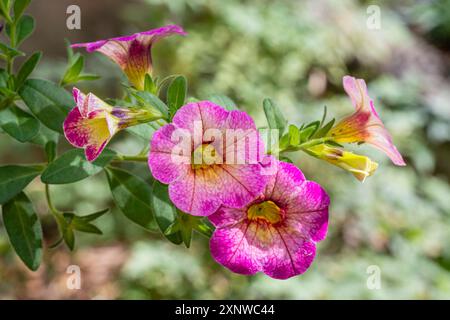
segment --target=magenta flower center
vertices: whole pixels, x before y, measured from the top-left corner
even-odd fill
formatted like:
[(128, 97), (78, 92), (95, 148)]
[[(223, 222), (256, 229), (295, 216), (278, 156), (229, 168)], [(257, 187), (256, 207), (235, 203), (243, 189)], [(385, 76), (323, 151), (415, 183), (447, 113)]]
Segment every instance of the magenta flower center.
[(250, 206), (247, 211), (247, 218), (252, 221), (265, 222), (273, 225), (278, 223), (282, 221), (283, 217), (283, 210), (276, 205), (273, 201), (267, 200), (269, 201), (264, 201)]

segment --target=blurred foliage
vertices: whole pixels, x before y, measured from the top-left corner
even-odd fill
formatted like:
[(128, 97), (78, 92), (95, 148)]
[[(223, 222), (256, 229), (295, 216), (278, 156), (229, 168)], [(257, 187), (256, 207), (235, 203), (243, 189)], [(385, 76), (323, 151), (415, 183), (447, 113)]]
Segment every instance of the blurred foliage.
[[(120, 243), (129, 253), (123, 260), (116, 277), (108, 280), (118, 289), (109, 295), (98, 288), (87, 288), (84, 297), (156, 298), (215, 298), (348, 299), (353, 298), (448, 299), (450, 295), (450, 224), (450, 88), (449, 71), (450, 1), (378, 1), (381, 11), (381, 30), (371, 30), (366, 27), (368, 1), (226, 0), (146, 0), (128, 5), (122, 13), (124, 34), (173, 22), (182, 25), (189, 33), (188, 37), (156, 46), (154, 58), (158, 74), (185, 74), (189, 82), (189, 95), (200, 98), (219, 93), (231, 96), (240, 107), (250, 112), (260, 126), (264, 126), (263, 99), (271, 96), (292, 123), (310, 121), (321, 116), (324, 104), (333, 116), (339, 117), (352, 111), (352, 107), (341, 86), (342, 75), (349, 74), (366, 79), (369, 89), (381, 116), (408, 164), (405, 168), (394, 167), (385, 156), (365, 146), (358, 146), (380, 164), (379, 170), (362, 185), (348, 174), (302, 154), (294, 160), (309, 179), (316, 180), (326, 188), (332, 200), (328, 238), (318, 245), (318, 254), (312, 266), (304, 275), (285, 281), (272, 280), (261, 275), (246, 277), (233, 274), (215, 263), (209, 253), (207, 241), (197, 234), (190, 250), (161, 241), (136, 226), (121, 223), (123, 217), (114, 212), (101, 218), (100, 222), (107, 236), (100, 239), (87, 235), (80, 238), (80, 256), (87, 246), (105, 246)], [(91, 212), (112, 202), (101, 175), (54, 190), (56, 205), (81, 212)], [(0, 136), (3, 162), (43, 157), (8, 141)], [(119, 79), (111, 76), (112, 63), (98, 57), (89, 57), (87, 70), (103, 75), (103, 82), (118, 87)], [(366, 285), (369, 265), (381, 267), (381, 290), (369, 290)], [(134, 139), (124, 134), (114, 141), (114, 148), (130, 153), (139, 151)], [(13, 273), (12, 254), (0, 259), (0, 278)], [(18, 297), (11, 283), (0, 280), (0, 297)], [(59, 72), (54, 63), (47, 61), (49, 68), (39, 70), (43, 76)], [(7, 250), (4, 234), (0, 234), (0, 253)], [(50, 264), (60, 253), (55, 252), (46, 257)], [(137, 168), (142, 177), (148, 177), (147, 168)], [(43, 213), (44, 199), (34, 199)], [(26, 159), (11, 152), (12, 148), (27, 155)], [(28, 186), (30, 196), (40, 181)], [(51, 238), (52, 226), (46, 226), (47, 238)]]

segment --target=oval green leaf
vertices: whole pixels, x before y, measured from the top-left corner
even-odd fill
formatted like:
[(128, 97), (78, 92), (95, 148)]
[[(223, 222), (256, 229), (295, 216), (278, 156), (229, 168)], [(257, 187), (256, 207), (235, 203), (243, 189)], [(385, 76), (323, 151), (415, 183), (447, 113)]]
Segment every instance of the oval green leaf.
[(62, 134), (63, 132), (63, 122), (69, 111), (75, 104), (71, 96), (67, 91), (53, 83), (45, 80), (37, 79), (27, 79), (19, 91), (19, 94), (32, 113), (46, 126), (51, 129)]
[(40, 222), (36, 214), (33, 209), (32, 203), (24, 193), (20, 193), (4, 205), (2, 210), (3, 220), (10, 242), (17, 254), (29, 269), (33, 270), (37, 270), (40, 264), (42, 257), (42, 230)]
[(39, 121), (31, 115), (16, 106), (11, 106), (8, 108), (0, 111), (0, 125), (4, 131), (17, 140), (21, 142), (25, 142), (29, 141), (38, 134), (40, 126)]
[(85, 159), (84, 150), (80, 149), (71, 149), (63, 154), (55, 160), (51, 162), (41, 176), (41, 182), (48, 184), (66, 184), (76, 182), (98, 173), (108, 164), (113, 160), (116, 154), (114, 151), (107, 149), (104, 150), (101, 154), (94, 162), (90, 162)]
[(0, 167), (0, 204), (4, 204), (22, 191), (35, 177), (39, 175), (42, 170), (42, 168), (35, 166), (6, 165)]
[(108, 168), (106, 171), (113, 198), (116, 204), (128, 219), (145, 228), (153, 231), (157, 229), (156, 223), (153, 215), (151, 203), (152, 188), (144, 181), (131, 173), (121, 169), (115, 168)]
[(167, 234), (168, 230), (176, 221), (178, 216), (177, 211), (173, 204), (171, 202), (169, 198), (167, 185), (165, 185), (157, 181), (155, 181), (153, 185), (153, 191), (152, 204), (154, 215), (160, 229), (167, 239), (173, 243), (178, 245), (182, 243), (183, 239), (182, 235), (180, 231), (174, 232), (176, 233)]

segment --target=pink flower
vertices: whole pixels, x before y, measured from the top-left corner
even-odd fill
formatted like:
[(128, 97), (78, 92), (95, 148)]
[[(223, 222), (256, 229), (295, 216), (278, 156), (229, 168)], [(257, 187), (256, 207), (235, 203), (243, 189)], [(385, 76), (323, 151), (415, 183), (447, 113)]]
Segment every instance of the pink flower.
[(98, 157), (112, 137), (120, 130), (125, 128), (142, 122), (146, 122), (160, 118), (162, 115), (156, 110), (143, 110), (113, 107), (109, 105), (91, 93), (85, 95), (78, 89), (74, 87), (73, 94), (76, 105), (69, 113), (64, 122), (63, 127), (66, 138), (73, 146), (85, 149), (85, 154), (88, 161), (93, 161)]
[(263, 193), (254, 201), (239, 209), (226, 207), (222, 207), (208, 219), (215, 225), (216, 229), (210, 241), (211, 252), (216, 261), (228, 268), (234, 272), (246, 275), (251, 275), (261, 271), (271, 277), (278, 279), (284, 279), (304, 273), (308, 269), (314, 258), (316, 249), (315, 243), (324, 239), (327, 233), (329, 197), (323, 189), (315, 182), (307, 181), (301, 171), (290, 163), (278, 162), (278, 170), (270, 179)]
[(151, 51), (152, 45), (160, 39), (174, 34), (187, 35), (180, 26), (174, 25), (170, 25), (164, 27), (147, 31), (136, 33), (132, 35), (102, 40), (94, 42), (73, 44), (72, 47), (85, 47), (88, 52), (98, 51), (102, 53), (118, 64), (126, 74), (130, 81), (137, 89), (141, 90), (144, 88), (145, 74), (152, 74), (152, 62)]
[(180, 210), (193, 215), (206, 216), (212, 214), (222, 205), (237, 208), (244, 206), (262, 192), (269, 176), (263, 174), (263, 169), (259, 162), (265, 151), (252, 118), (243, 111), (228, 111), (208, 101), (202, 101), (197, 103), (190, 103), (180, 108), (173, 118), (173, 122), (164, 126), (155, 132), (151, 141), (148, 163), (153, 176), (162, 183), (169, 184), (169, 195), (172, 201)]
[(383, 124), (375, 109), (372, 101), (368, 94), (366, 85), (364, 80), (354, 78), (346, 75), (343, 79), (343, 85), (346, 92), (349, 96), (356, 110), (356, 112), (340, 121), (336, 126), (332, 128), (328, 134), (335, 142), (342, 143), (365, 142), (370, 144), (387, 154), (394, 164), (401, 166), (406, 165), (401, 155), (393, 144), (391, 136)]

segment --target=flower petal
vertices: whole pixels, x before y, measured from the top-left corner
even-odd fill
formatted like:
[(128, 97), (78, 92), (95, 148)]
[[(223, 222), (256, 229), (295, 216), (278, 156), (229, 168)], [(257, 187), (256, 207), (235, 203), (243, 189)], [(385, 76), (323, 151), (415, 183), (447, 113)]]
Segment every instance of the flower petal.
[(250, 275), (254, 274), (262, 269), (261, 262), (263, 260), (264, 254), (260, 249), (256, 240), (258, 229), (258, 224), (253, 223), (249, 224), (242, 222), (229, 227), (217, 229), (216, 230), (210, 240), (210, 248), (211, 254), (216, 261), (236, 273), (247, 275)]
[(318, 184), (312, 181), (305, 181), (301, 186), (295, 198), (293, 198), (286, 209), (286, 224), (292, 228), (298, 230), (316, 242), (323, 240), (326, 236), (328, 225), (328, 209), (330, 201), (328, 196), (324, 189)]
[(216, 129), (220, 130), (224, 128), (229, 114), (229, 112), (221, 107), (209, 101), (199, 101), (201, 102), (189, 103), (179, 109), (173, 118), (173, 124), (180, 128), (187, 129), (193, 136), (195, 132), (203, 135), (206, 130), (211, 129)]
[(272, 234), (271, 249), (271, 253), (265, 257), (263, 269), (264, 273), (275, 279), (286, 279), (303, 273), (308, 269), (315, 257), (316, 249), (315, 244), (305, 239), (298, 232), (291, 230), (282, 230), (276, 229)]
[(148, 160), (148, 164), (153, 176), (162, 183), (171, 183), (181, 176), (185, 175), (189, 169), (191, 158), (190, 160), (191, 145), (189, 141), (189, 149), (185, 151), (190, 153), (182, 156), (177, 151), (177, 141), (171, 140), (175, 138), (174, 132), (176, 131), (182, 134), (182, 131), (171, 124), (168, 124), (157, 130), (153, 135), (153, 137), (150, 143), (150, 150)]
[(88, 143), (89, 139), (89, 129), (84, 123), (84, 119), (81, 114), (79, 108), (74, 108), (70, 111), (63, 124), (64, 133), (66, 138), (73, 146), (78, 147), (84, 147)]
[(244, 206), (261, 193), (265, 186), (267, 178), (259, 173), (261, 169), (259, 165), (236, 166), (220, 165), (212, 165), (210, 168), (198, 170), (190, 169), (187, 174), (179, 177), (169, 185), (169, 194), (171, 199), (176, 206), (183, 211), (194, 215), (203, 216), (207, 216), (213, 213), (222, 205), (234, 208), (239, 208)]

